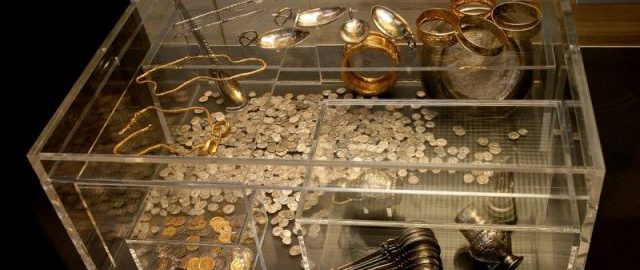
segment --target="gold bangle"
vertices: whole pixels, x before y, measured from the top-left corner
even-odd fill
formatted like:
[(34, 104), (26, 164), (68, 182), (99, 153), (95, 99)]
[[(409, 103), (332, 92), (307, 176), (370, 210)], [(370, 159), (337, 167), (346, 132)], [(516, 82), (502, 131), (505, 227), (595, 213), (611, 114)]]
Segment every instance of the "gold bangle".
[[(455, 32), (456, 27), (459, 25), (459, 18), (452, 12), (445, 9), (433, 8), (425, 11), (416, 19), (416, 27), (419, 39), (425, 44), (441, 47), (447, 47), (456, 43)], [(430, 21), (441, 21), (450, 24), (453, 30), (446, 32), (442, 32), (426, 31), (421, 28), (423, 24)]]
[[(341, 64), (342, 68), (350, 68), (351, 66), (349, 59), (354, 53), (366, 50), (372, 50), (381, 51), (391, 59), (393, 68), (399, 65), (399, 53), (397, 48), (393, 41), (382, 34), (377, 32), (369, 32), (363, 41), (359, 43), (345, 45), (342, 62)], [(382, 94), (398, 80), (398, 74), (394, 71), (387, 71), (384, 75), (377, 77), (365, 77), (353, 71), (341, 71), (341, 77), (347, 86), (362, 95), (368, 96)]]
[(462, 17), (466, 15), (472, 15), (481, 17), (488, 18), (494, 5), (496, 4), (496, 0), (451, 0), (449, 6), (450, 10), (454, 13), (459, 17)]
[[(511, 1), (513, 2), (506, 2), (496, 5), (491, 12), (491, 18), (499, 28), (503, 30), (507, 36), (516, 39), (527, 39), (536, 35), (540, 30), (542, 17), (542, 13), (538, 7), (531, 3)], [(529, 21), (519, 22), (514, 22), (505, 16), (508, 13), (520, 13), (529, 15), (535, 19)]]
[[(487, 56), (494, 56), (500, 54), (508, 44), (508, 38), (502, 30), (492, 22), (488, 20), (481, 17), (469, 15), (465, 15), (460, 19), (460, 23), (456, 30), (456, 36), (458, 40), (464, 48), (470, 51), (480, 55)], [(480, 46), (467, 39), (464, 35), (462, 28), (466, 26), (476, 26), (486, 30), (490, 32), (500, 43), (499, 47), (495, 47), (489, 48)]]

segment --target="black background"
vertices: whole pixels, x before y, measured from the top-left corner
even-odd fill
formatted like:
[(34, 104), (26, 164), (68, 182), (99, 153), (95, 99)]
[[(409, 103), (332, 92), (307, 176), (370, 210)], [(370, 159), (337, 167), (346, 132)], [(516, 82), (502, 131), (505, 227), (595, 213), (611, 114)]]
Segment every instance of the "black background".
[[(27, 151), (128, 4), (127, 0), (72, 0), (33, 4), (38, 7), (20, 7), (24, 10), (38, 9), (27, 18), (37, 24), (34, 35), (30, 26), (21, 26), (14, 21), (8, 26), (16, 26), (4, 37), (5, 43), (14, 43), (18, 49), (26, 49), (20, 54), (8, 51), (9, 57), (17, 57), (14, 63), (18, 73), (3, 79), (13, 81), (18, 78), (25, 80), (26, 85), (5, 86), (3, 91), (12, 93), (11, 97), (5, 100), (5, 117), (9, 120), (6, 132), (16, 137), (7, 140), (10, 151), (8, 169), (11, 173), (3, 193), (4, 217), (0, 218), (5, 235), (10, 237), (9, 245), (2, 241), (3, 255), (9, 255), (0, 269), (85, 269), (54, 212), (26, 158)], [(588, 269), (640, 269), (640, 135), (640, 49), (602, 48), (582, 48), (584, 58), (607, 168), (606, 178), (588, 262)], [(5, 268), (6, 263), (15, 267)], [(40, 75), (24, 77), (32, 73)]]

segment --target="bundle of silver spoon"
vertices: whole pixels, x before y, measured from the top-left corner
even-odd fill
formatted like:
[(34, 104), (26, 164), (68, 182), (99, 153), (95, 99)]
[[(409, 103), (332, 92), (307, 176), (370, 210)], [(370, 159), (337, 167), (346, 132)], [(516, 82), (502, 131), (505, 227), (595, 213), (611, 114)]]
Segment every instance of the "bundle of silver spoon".
[(440, 254), (440, 247), (434, 233), (431, 229), (423, 228), (408, 228), (403, 231), (401, 235), (387, 240), (381, 244), (378, 250), (368, 255), (354, 261), (333, 269), (334, 270), (397, 270), (401, 269), (408, 270), (418, 269), (425, 270), (439, 270), (443, 269)]

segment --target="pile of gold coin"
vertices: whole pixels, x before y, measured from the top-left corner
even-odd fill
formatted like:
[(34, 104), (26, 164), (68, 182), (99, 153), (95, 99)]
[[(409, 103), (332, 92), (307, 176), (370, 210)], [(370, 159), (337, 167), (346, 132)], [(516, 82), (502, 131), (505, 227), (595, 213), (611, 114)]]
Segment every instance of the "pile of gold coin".
[(185, 265), (187, 270), (210, 270), (214, 268), (215, 264), (215, 260), (211, 257), (206, 256), (204, 257), (193, 257), (187, 260), (186, 265)]
[(221, 217), (215, 217), (210, 220), (209, 224), (212, 228), (214, 232), (218, 233), (218, 241), (221, 243), (231, 243), (232, 226), (230, 225), (229, 221), (228, 221)]

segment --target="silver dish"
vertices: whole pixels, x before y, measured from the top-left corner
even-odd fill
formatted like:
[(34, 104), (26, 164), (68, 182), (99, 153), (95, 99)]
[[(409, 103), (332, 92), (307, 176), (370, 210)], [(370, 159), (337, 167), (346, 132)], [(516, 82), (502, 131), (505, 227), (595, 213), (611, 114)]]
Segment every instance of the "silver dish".
[(328, 7), (324, 8), (317, 8), (304, 11), (300, 12), (297, 19), (296, 26), (301, 27), (317, 27), (325, 25), (330, 23), (334, 21), (344, 14), (347, 8), (341, 7)]
[(239, 38), (240, 45), (247, 46), (255, 42), (260, 48), (276, 50), (287, 48), (294, 46), (305, 40), (310, 34), (308, 31), (292, 28), (279, 28), (262, 34), (258, 36), (257, 32), (252, 30), (243, 32)]
[(385, 35), (393, 39), (399, 40), (400, 39), (406, 40), (410, 48), (416, 48), (416, 41), (413, 33), (410, 26), (404, 18), (394, 11), (388, 8), (383, 6), (376, 5), (372, 7), (372, 17), (375, 24), (380, 31)]

